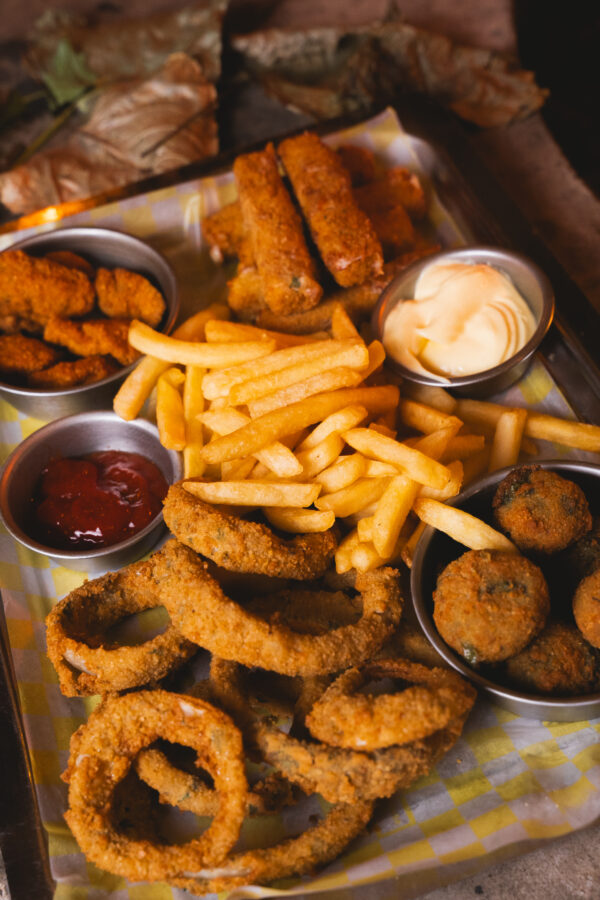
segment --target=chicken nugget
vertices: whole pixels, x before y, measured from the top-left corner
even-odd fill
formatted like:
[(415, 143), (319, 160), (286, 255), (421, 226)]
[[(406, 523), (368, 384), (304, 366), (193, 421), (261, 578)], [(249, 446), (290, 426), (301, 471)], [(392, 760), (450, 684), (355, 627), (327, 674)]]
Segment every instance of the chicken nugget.
[(273, 312), (287, 314), (310, 309), (317, 305), (322, 295), (322, 289), (316, 279), (316, 266), (310, 255), (303, 233), (302, 221), (280, 176), (273, 147), (270, 143), (264, 151), (238, 156), (233, 167), (246, 231), (250, 237), (254, 257), (260, 276), (266, 303)]
[(204, 238), (209, 245), (211, 258), (217, 263), (221, 263), (226, 257), (237, 256), (242, 265), (252, 265), (254, 260), (251, 241), (244, 226), (244, 220), (239, 202), (235, 201), (224, 206), (216, 212), (204, 219), (202, 223), (202, 229)]
[(83, 272), (92, 280), (95, 274), (95, 268), (87, 259), (69, 250), (57, 250), (46, 253), (45, 258), (52, 261), (59, 263), (69, 268), (74, 268)]
[(60, 362), (50, 368), (37, 372), (31, 373), (28, 377), (28, 386), (41, 389), (63, 389), (96, 382), (118, 371), (118, 366), (109, 359), (99, 355), (85, 357), (72, 361)]
[(354, 193), (355, 199), (369, 216), (369, 208), (376, 208), (395, 206), (402, 206), (413, 220), (417, 221), (424, 218), (427, 210), (427, 203), (425, 193), (421, 182), (418, 176), (405, 167), (397, 166), (387, 170), (377, 178), (357, 187)]
[(325, 265), (338, 284), (345, 287), (361, 284), (368, 279), (381, 274), (383, 267), (383, 251), (372, 224), (354, 199), (350, 177), (339, 156), (313, 133), (307, 132), (301, 135), (284, 140), (278, 147), (278, 153), (283, 163), (313, 238)]
[(357, 145), (343, 144), (335, 149), (343, 165), (348, 172), (353, 186), (359, 186), (367, 183), (373, 180), (377, 177), (378, 166), (374, 151), (368, 148)]
[(60, 357), (56, 350), (36, 338), (17, 334), (13, 335), (0, 335), (0, 372), (10, 375), (24, 375), (41, 370), (57, 362)]
[(50, 319), (56, 316), (64, 317), (84, 315), (92, 309), (94, 304), (94, 289), (88, 277), (77, 269), (68, 267), (48, 259), (32, 257), (20, 250), (7, 250), (0, 254), (0, 317), (17, 316), (43, 326)]
[(144, 276), (123, 268), (108, 269), (99, 267), (95, 280), (95, 287), (99, 307), (104, 314), (112, 318), (140, 319), (153, 327), (159, 325), (167, 306), (162, 295)]
[(262, 284), (258, 270), (254, 267), (239, 267), (235, 277), (228, 282), (227, 303), (242, 321), (247, 321), (253, 318), (266, 308), (265, 302), (262, 290)]
[(600, 648), (600, 569), (597, 569), (581, 581), (575, 593), (573, 600), (573, 612), (578, 629), (586, 640), (596, 648)]
[(69, 319), (53, 318), (47, 324), (44, 331), (44, 337), (47, 341), (67, 347), (71, 352), (79, 356), (88, 356), (109, 354), (123, 365), (128, 365), (136, 360), (140, 354), (128, 343), (129, 319), (97, 319), (78, 322)]

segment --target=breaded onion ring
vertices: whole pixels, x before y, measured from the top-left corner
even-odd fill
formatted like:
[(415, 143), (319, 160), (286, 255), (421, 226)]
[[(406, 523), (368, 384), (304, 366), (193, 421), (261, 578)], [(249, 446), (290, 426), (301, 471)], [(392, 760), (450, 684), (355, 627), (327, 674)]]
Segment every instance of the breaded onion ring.
[[(135, 762), (135, 769), (142, 781), (158, 792), (160, 802), (203, 816), (214, 816), (219, 808), (219, 794), (198, 776), (184, 771), (173, 764), (162, 751), (155, 747), (140, 751)], [(259, 781), (248, 791), (246, 814), (250, 816), (278, 811), (294, 802), (294, 793), (291, 784), (276, 772)]]
[(319, 742), (297, 740), (282, 731), (269, 720), (260, 718), (253, 713), (243, 685), (243, 669), (234, 662), (212, 658), (210, 677), (214, 697), (233, 717), (254, 749), (267, 762), (307, 793), (317, 792), (330, 802), (355, 803), (365, 799), (370, 800), (390, 796), (400, 788), (407, 788), (417, 779), (429, 773), (436, 761), (452, 747), (460, 735), (466, 716), (459, 717), (426, 739), (374, 751), (370, 753), (331, 747)]
[[(246, 808), (247, 785), (241, 734), (227, 715), (204, 701), (192, 697), (155, 690), (108, 695), (73, 736), (68, 768), (63, 777), (69, 784), (69, 807), (65, 818), (81, 849), (91, 861), (108, 871), (133, 880), (162, 880), (179, 877), (208, 865), (218, 865), (230, 851), (238, 837)], [(172, 845), (157, 844), (145, 838), (134, 838), (116, 827), (112, 813), (117, 788), (131, 771), (136, 754), (159, 738), (166, 738), (194, 749), (213, 778), (220, 802), (210, 827), (200, 836), (184, 844)]]
[(46, 619), (47, 653), (57, 672), (62, 693), (67, 696), (86, 696), (101, 693), (124, 690), (159, 680), (192, 656), (198, 648), (183, 636), (171, 621), (166, 630), (140, 645), (112, 646), (101, 643), (103, 631), (129, 615), (162, 605), (162, 599), (152, 576), (154, 561), (134, 563), (116, 573), (110, 573), (83, 584), (74, 590), (53, 607)]
[[(314, 705), (306, 719), (306, 725), (315, 738), (337, 747), (364, 750), (373, 750), (424, 738), (445, 727), (454, 719), (467, 713), (472, 707), (476, 697), (475, 689), (452, 670), (428, 667), (403, 659), (385, 659), (343, 672), (327, 689)], [(372, 679), (399, 678), (410, 685), (396, 693), (384, 693), (376, 696), (356, 692)]]
[(322, 533), (296, 535), (291, 539), (279, 537), (266, 525), (248, 521), (196, 498), (178, 483), (170, 487), (164, 502), (163, 514), (166, 524), (179, 541), (228, 570), (303, 580), (319, 578), (327, 568), (337, 550), (337, 538), (334, 528)]
[(228, 598), (214, 579), (208, 575), (206, 563), (184, 545), (170, 540), (161, 552), (152, 557), (154, 577), (164, 603), (174, 623), (186, 637), (220, 657), (235, 660), (247, 666), (257, 666), (288, 675), (312, 675), (341, 670), (352, 663), (365, 661), (379, 648), (396, 626), (400, 618), (402, 605), (397, 572), (389, 568), (382, 568), (357, 576), (356, 588), (361, 594), (363, 607), (361, 619), (356, 623), (341, 627), (320, 635), (308, 635), (290, 629), (284, 624), (262, 618)]
[(359, 800), (351, 804), (340, 803), (332, 808), (323, 820), (299, 835), (267, 848), (255, 849), (228, 857), (215, 869), (204, 868), (196, 873), (195, 877), (169, 879), (169, 883), (197, 894), (216, 893), (247, 884), (266, 884), (279, 879), (308, 873), (337, 857), (348, 844), (363, 831), (372, 815), (373, 801)]

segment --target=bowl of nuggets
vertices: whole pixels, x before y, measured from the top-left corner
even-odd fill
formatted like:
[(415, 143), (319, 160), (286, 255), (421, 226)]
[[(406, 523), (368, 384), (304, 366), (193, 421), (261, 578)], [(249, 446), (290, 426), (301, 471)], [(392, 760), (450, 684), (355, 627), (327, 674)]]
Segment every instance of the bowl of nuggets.
[[(135, 420), (151, 392), (162, 446), (183, 453), (184, 478), (168, 488), (162, 510), (171, 538), (146, 559), (88, 581), (57, 602), (46, 619), (47, 647), (63, 693), (69, 697), (104, 696), (70, 742), (67, 821), (83, 854), (103, 869), (134, 881), (160, 881), (199, 895), (305, 875), (335, 859), (368, 826), (377, 798), (388, 798), (428, 773), (456, 743), (476, 698), (471, 669), (459, 674), (408, 620), (402, 585), (427, 518), (481, 471), (510, 464), (539, 437), (600, 450), (600, 429), (517, 410), (458, 400), (439, 386), (401, 385), (385, 367), (385, 349), (367, 330), (373, 306), (394, 272), (433, 249), (422, 226), (426, 192), (409, 171), (380, 171), (371, 152), (360, 147), (333, 149), (313, 134), (303, 134), (234, 161), (238, 199), (203, 221), (206, 244), (216, 263), (236, 256), (238, 269), (228, 284), (226, 301), (195, 313), (168, 336), (138, 319), (129, 328), (129, 343), (144, 356), (116, 392), (113, 409), (124, 420)], [(119, 620), (158, 606), (166, 612), (165, 630), (148, 641), (118, 641)], [(162, 816), (174, 806), (212, 819), (205, 831), (183, 843), (166, 839)], [(282, 811), (283, 831), (259, 848), (265, 817)], [(483, 417), (485, 427), (472, 426), (467, 418)]]
[(129, 344), (127, 338), (130, 321), (137, 319), (163, 331), (170, 331), (177, 315), (178, 303), (175, 276), (164, 258), (149, 245), (131, 235), (103, 228), (75, 227), (43, 233), (23, 240), (0, 254), (0, 395), (23, 412), (46, 420), (90, 409), (110, 406), (116, 388), (140, 356)]
[(471, 680), (495, 702), (523, 716), (556, 721), (578, 721), (600, 715), (600, 465), (577, 461), (546, 460), (498, 470), (473, 484), (434, 517), (417, 545), (411, 576), (413, 597), (417, 616), (431, 643), (449, 664)]

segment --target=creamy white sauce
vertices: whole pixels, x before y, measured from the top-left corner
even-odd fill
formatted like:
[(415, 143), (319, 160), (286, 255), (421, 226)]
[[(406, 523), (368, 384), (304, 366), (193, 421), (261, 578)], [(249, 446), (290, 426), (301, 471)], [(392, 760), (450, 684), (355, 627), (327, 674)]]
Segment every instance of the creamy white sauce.
[(525, 345), (535, 330), (536, 324), (531, 309), (508, 277), (491, 265), (451, 262), (431, 264), (423, 270), (415, 285), (414, 298), (399, 302), (389, 314), (384, 324), (383, 343), (387, 353), (394, 359), (411, 370), (447, 381), (449, 377), (458, 377), (485, 371), (507, 360)]

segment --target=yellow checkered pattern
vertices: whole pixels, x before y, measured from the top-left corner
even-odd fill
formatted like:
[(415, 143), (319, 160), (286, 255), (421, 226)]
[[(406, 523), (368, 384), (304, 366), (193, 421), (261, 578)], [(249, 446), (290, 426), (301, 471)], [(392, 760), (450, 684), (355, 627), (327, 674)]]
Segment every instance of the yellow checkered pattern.
[[(333, 900), (362, 897), (365, 886), (376, 884), (377, 900), (409, 898), (477, 872), (493, 862), (521, 852), (541, 841), (590, 824), (600, 813), (600, 721), (556, 724), (525, 720), (480, 699), (459, 742), (428, 777), (379, 806), (370, 829), (317, 877), (291, 881), (252, 893), (252, 897), (303, 894), (326, 889)], [(70, 734), (84, 721), (94, 702), (63, 698), (58, 689), (57, 678), (45, 654), (44, 618), (54, 602), (82, 582), (83, 576), (19, 547), (0, 525), (0, 579), (38, 801), (48, 836), (57, 900), (170, 900), (190, 896), (161, 885), (132, 885), (87, 863), (63, 821), (67, 790), (59, 776), (66, 766)], [(222, 296), (227, 273), (212, 264), (202, 248), (201, 218), (234, 197), (233, 178), (227, 174), (173, 187), (88, 211), (62, 221), (61, 226), (91, 224), (129, 231), (147, 240), (170, 259), (177, 273), (182, 293), (182, 317)], [(389, 110), (370, 122), (331, 137), (332, 144), (351, 141), (372, 147), (391, 164), (405, 164), (426, 177), (394, 114)], [(519, 406), (532, 406), (554, 414), (569, 416), (571, 412), (541, 363), (535, 362), (523, 380), (498, 399)], [(0, 459), (42, 424), (0, 401)], [(435, 195), (432, 201), (432, 225), (439, 241), (447, 247), (465, 242)], [(286, 827), (280, 815), (256, 819), (250, 830), (273, 842)], [(0, 236), (0, 250), (25, 234)], [(539, 445), (542, 456), (557, 456), (556, 447)]]

